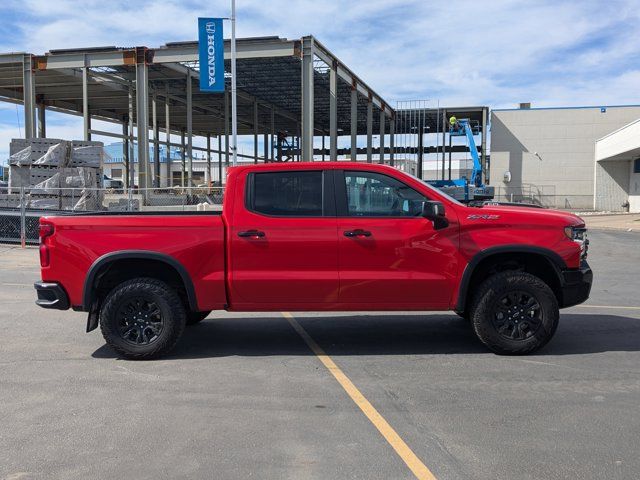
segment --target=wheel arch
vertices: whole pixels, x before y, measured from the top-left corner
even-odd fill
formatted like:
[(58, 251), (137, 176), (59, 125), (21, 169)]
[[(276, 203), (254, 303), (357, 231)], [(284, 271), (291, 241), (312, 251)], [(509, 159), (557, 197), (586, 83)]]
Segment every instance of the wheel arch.
[[(471, 289), (476, 282), (484, 280), (487, 274), (491, 274), (491, 265), (506, 266), (505, 270), (509, 270), (508, 264), (519, 264), (523, 266), (525, 271), (537, 275), (550, 286), (557, 298), (559, 303), (562, 304), (562, 285), (563, 281), (561, 271), (567, 268), (564, 260), (555, 252), (546, 248), (526, 245), (505, 245), (485, 249), (475, 255), (468, 263), (463, 273), (459, 288), (459, 292), (455, 308), (456, 312), (464, 312), (470, 302)], [(537, 263), (533, 260), (543, 260)]]
[(172, 256), (161, 253), (142, 250), (125, 250), (108, 253), (95, 260), (89, 269), (85, 278), (83, 289), (83, 299), (82, 310), (89, 311), (99, 296), (97, 288), (104, 275), (108, 273), (112, 267), (118, 264), (138, 265), (143, 264), (157, 266), (150, 272), (143, 272), (139, 275), (122, 275), (122, 281), (139, 276), (163, 277), (157, 273), (165, 270), (170, 279), (179, 280), (180, 285), (184, 290), (184, 296), (188, 309), (194, 311), (198, 310), (196, 294), (192, 279), (184, 266)]

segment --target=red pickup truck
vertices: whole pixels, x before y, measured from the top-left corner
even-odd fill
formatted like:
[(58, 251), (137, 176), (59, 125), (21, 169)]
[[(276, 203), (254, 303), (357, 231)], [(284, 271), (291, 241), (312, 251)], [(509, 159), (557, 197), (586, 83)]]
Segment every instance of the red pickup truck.
[(222, 212), (84, 215), (43, 217), (40, 222), (40, 257), (42, 281), (35, 284), (40, 307), (88, 311), (87, 332), (100, 326), (106, 342), (126, 358), (142, 359), (160, 356), (174, 347), (186, 326), (201, 321), (211, 310), (248, 311), (453, 311), (469, 320), (479, 340), (498, 354), (525, 354), (540, 348), (552, 338), (558, 324), (559, 310), (587, 300), (593, 277), (586, 260), (588, 244), (584, 222), (572, 214), (544, 209), (507, 206), (465, 206), (414, 177), (388, 166), (347, 162), (306, 163), (252, 165), (230, 169)]

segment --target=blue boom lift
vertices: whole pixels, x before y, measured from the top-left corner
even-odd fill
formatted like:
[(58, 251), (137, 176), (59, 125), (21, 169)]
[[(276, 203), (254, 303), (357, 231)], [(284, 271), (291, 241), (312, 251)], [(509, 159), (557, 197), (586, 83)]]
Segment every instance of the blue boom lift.
[(451, 117), (449, 131), (450, 137), (459, 136), (466, 136), (473, 163), (473, 167), (470, 180), (464, 177), (458, 179), (440, 180), (428, 180), (427, 183), (443, 191), (458, 200), (466, 203), (470, 202), (490, 200), (494, 198), (494, 187), (484, 185), (482, 179), (482, 166), (480, 162), (474, 136), (481, 132), (477, 121), (473, 123), (468, 119), (456, 119), (456, 117)]

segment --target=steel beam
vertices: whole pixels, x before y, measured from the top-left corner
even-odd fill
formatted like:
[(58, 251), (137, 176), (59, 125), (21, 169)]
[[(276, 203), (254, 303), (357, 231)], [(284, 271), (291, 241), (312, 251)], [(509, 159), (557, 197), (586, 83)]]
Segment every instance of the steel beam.
[(188, 186), (193, 186), (193, 168), (192, 164), (193, 152), (192, 148), (193, 144), (193, 110), (192, 87), (191, 69), (189, 69), (187, 73), (186, 99), (187, 99), (187, 156), (188, 168)]
[(138, 52), (138, 62), (136, 65), (136, 118), (137, 130), (138, 152), (138, 184), (140, 188), (146, 189), (150, 187), (149, 176), (149, 133), (148, 68), (144, 56), (144, 49)]
[(24, 112), (25, 134), (25, 138), (28, 139), (35, 137), (35, 84), (33, 63), (33, 57), (29, 54), (25, 54), (22, 61), (23, 65), (23, 96)]
[(358, 112), (358, 92), (356, 87), (352, 84), (351, 95), (351, 134), (351, 151), (350, 156), (352, 161), (355, 161), (357, 158), (357, 142)]
[(371, 97), (369, 97), (367, 108), (367, 136), (366, 159), (367, 163), (372, 163), (372, 147), (373, 113), (373, 103)]
[[(285, 40), (281, 39), (267, 40), (260, 42), (250, 39), (245, 40), (239, 39), (236, 44), (236, 53), (237, 59), (258, 58), (291, 57), (296, 56), (297, 44), (298, 42), (294, 40)], [(153, 54), (153, 63), (170, 63), (193, 62), (198, 60), (198, 45), (196, 41), (191, 44), (178, 46), (163, 47), (152, 50)], [(226, 61), (231, 58), (231, 49), (229, 40), (225, 40), (224, 45), (224, 57)]]
[(301, 107), (302, 115), (302, 156), (305, 160), (312, 161), (313, 157), (314, 119), (314, 65), (313, 67), (314, 56), (313, 37), (303, 37), (302, 42), (302, 103)]

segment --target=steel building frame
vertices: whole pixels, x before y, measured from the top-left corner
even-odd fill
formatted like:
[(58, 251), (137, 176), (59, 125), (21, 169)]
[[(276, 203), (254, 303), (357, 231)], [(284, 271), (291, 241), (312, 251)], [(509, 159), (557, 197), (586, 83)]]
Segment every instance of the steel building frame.
[[(23, 104), (25, 116), (25, 137), (46, 136), (46, 109), (83, 116), (84, 139), (97, 135), (122, 139), (129, 183), (136, 183), (128, 160), (133, 157), (133, 143), (137, 142), (139, 167), (138, 182), (139, 187), (159, 186), (160, 168), (157, 157), (152, 172), (147, 145), (152, 142), (158, 151), (160, 130), (166, 132), (166, 147), (177, 146), (185, 149), (187, 183), (192, 179), (192, 150), (206, 151), (209, 163), (212, 153), (218, 153), (219, 169), (223, 158), (229, 164), (229, 95), (199, 92), (198, 42), (178, 42), (155, 48), (140, 47), (128, 48), (107, 47), (67, 50), (52, 50), (43, 55), (24, 53), (0, 54), (0, 100)], [(329, 135), (329, 159), (336, 160), (338, 156), (337, 140), (339, 135), (350, 135), (351, 141), (350, 156), (357, 155), (357, 135), (367, 135), (367, 161), (373, 161), (371, 146), (373, 131), (393, 133), (395, 110), (312, 35), (291, 40), (275, 37), (237, 39), (238, 131), (239, 135), (254, 135), (254, 147), (253, 160), (274, 160), (274, 137), (279, 131), (294, 137), (301, 136), (301, 152), (297, 152), (297, 158), (313, 159), (314, 155), (326, 156), (324, 149), (314, 149), (314, 137)], [(106, 132), (92, 128), (92, 118), (122, 124), (122, 133)], [(193, 146), (193, 135), (207, 137), (207, 148)], [(265, 140), (263, 156), (258, 150), (258, 138), (262, 134)], [(219, 138), (218, 150), (211, 150), (210, 136)], [(230, 60), (230, 43), (225, 40), (225, 64)], [(186, 144), (170, 141), (171, 135), (186, 137)], [(393, 140), (390, 136), (390, 155), (393, 159)], [(222, 135), (226, 141), (222, 151)]]

